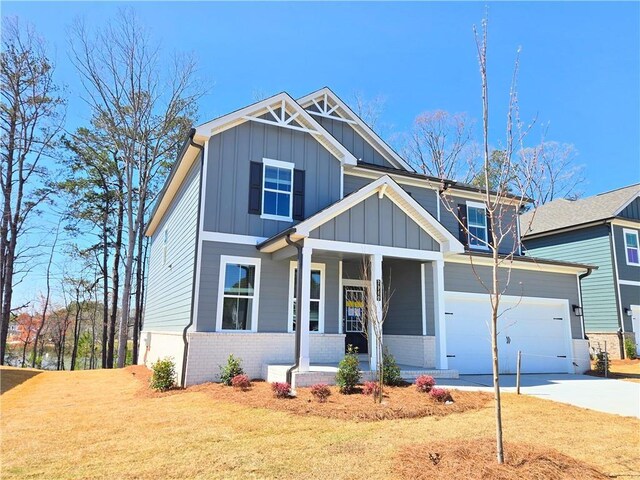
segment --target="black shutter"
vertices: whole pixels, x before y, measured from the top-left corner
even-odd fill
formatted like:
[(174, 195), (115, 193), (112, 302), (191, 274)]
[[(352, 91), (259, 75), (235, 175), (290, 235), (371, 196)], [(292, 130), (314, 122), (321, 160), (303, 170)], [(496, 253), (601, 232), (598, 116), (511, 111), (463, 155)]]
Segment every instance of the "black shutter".
[(292, 218), (295, 220), (304, 220), (304, 202), (305, 180), (305, 170), (294, 170), (293, 183), (293, 207)]
[(468, 226), (467, 219), (467, 209), (466, 204), (459, 204), (458, 207), (459, 231), (459, 240), (464, 246), (468, 246), (468, 237), (467, 230)]
[(262, 213), (261, 209), (262, 193), (262, 182), (263, 164), (259, 162), (250, 162), (249, 197), (249, 202), (248, 213), (260, 215)]

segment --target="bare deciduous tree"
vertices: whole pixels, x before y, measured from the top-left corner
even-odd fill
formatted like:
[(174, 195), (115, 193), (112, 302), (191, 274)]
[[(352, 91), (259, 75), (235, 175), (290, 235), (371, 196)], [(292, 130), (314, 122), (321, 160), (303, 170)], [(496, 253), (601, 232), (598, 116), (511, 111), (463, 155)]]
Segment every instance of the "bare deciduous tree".
[(149, 206), (158, 188), (158, 182), (174, 159), (179, 144), (186, 135), (196, 113), (197, 102), (204, 92), (195, 82), (196, 61), (190, 56), (175, 56), (166, 75), (161, 73), (159, 49), (139, 22), (134, 11), (121, 10), (115, 22), (110, 22), (95, 35), (91, 35), (80, 21), (73, 28), (72, 59), (80, 75), (87, 93), (87, 100), (124, 162), (125, 216), (124, 268), (120, 326), (118, 334), (118, 367), (124, 367), (130, 325), (132, 292), (140, 289), (140, 285), (133, 286), (135, 264), (143, 260), (136, 257), (136, 246), (145, 223)]
[(386, 99), (383, 95), (377, 95), (371, 98), (366, 98), (362, 91), (355, 91), (352, 95), (352, 104), (354, 112), (372, 129), (375, 130), (379, 123), (380, 118), (384, 110)]
[(474, 179), (484, 195), (483, 201), (486, 230), (470, 227), (465, 216), (453, 202), (447, 190), (440, 192), (443, 206), (456, 217), (470, 247), (477, 246), (487, 251), (490, 257), (490, 280), (483, 278), (474, 262), (475, 255), (469, 249), (469, 258), (472, 269), (477, 279), (489, 296), (491, 314), (488, 323), (490, 331), (495, 412), (497, 459), (498, 463), (504, 463), (504, 456), (498, 346), (499, 320), (510, 308), (505, 309), (500, 301), (509, 286), (514, 256), (519, 252), (518, 224), (520, 207), (529, 202), (527, 194), (535, 189), (534, 179), (539, 175), (541, 166), (537, 149), (528, 154), (523, 145), (524, 139), (531, 129), (531, 125), (526, 126), (520, 121), (517, 90), (517, 79), (519, 64), (519, 53), (516, 58), (509, 96), (506, 124), (506, 140), (504, 148), (492, 152), (489, 143), (489, 123), (490, 117), (488, 93), (487, 54), (487, 21), (483, 20), (481, 33), (474, 29), (481, 78), (483, 115), (482, 120), (482, 167)]
[(415, 120), (405, 148), (406, 155), (411, 163), (418, 166), (424, 174), (444, 179), (455, 179), (465, 181), (469, 181), (472, 177), (474, 169), (473, 164), (476, 154), (472, 138), (473, 122), (463, 113), (452, 114), (442, 110), (421, 113)]
[(585, 180), (583, 166), (575, 163), (577, 152), (574, 145), (552, 141), (544, 141), (535, 147), (526, 149), (522, 154), (532, 157), (530, 161), (538, 163), (538, 173), (532, 180), (529, 193), (539, 206), (559, 198), (578, 198), (581, 193), (578, 188)]
[(0, 135), (2, 163), (0, 170), (0, 185), (2, 192), (2, 220), (0, 224), (0, 297), (1, 303), (0, 350), (0, 364), (4, 362), (7, 336), (12, 307), (15, 268), (20, 250), (20, 239), (27, 229), (30, 218), (38, 212), (41, 205), (49, 196), (47, 173), (43, 160), (53, 149), (63, 124), (64, 100), (57, 95), (58, 89), (53, 80), (53, 65), (47, 55), (44, 43), (31, 26), (22, 27), (17, 19), (4, 18), (2, 32), (2, 50), (0, 64), (0, 111)]

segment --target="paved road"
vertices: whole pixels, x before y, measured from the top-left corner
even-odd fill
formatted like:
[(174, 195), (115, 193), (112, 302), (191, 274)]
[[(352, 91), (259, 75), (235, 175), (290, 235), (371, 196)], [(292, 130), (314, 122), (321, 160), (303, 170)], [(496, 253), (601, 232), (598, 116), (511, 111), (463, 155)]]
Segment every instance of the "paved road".
[[(555, 374), (528, 374), (521, 377), (521, 393), (603, 412), (640, 418), (640, 383), (636, 383), (619, 380), (599, 378), (585, 375)], [(438, 379), (438, 385), (459, 389), (492, 391), (492, 377), (488, 375), (461, 375), (458, 380)], [(501, 375), (501, 385), (504, 392), (515, 392), (516, 375)]]

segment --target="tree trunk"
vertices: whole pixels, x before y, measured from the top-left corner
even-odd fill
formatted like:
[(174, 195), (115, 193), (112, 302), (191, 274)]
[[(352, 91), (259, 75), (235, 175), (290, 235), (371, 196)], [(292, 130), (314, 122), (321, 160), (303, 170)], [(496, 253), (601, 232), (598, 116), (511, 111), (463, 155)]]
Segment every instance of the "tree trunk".
[[(143, 276), (143, 268), (145, 260), (144, 245), (144, 233), (143, 228), (138, 228), (138, 246), (136, 272), (135, 308), (133, 332), (132, 363), (134, 365), (138, 364), (139, 342), (139, 337), (141, 324), (142, 310)], [(139, 208), (144, 208), (143, 206)]]
[(108, 287), (109, 287), (108, 264), (109, 253), (108, 236), (108, 232), (109, 202), (106, 202), (104, 213), (102, 229), (102, 247), (103, 251), (102, 260), (102, 265), (101, 269), (103, 278), (103, 299), (102, 297), (103, 305), (102, 338), (101, 359), (101, 366), (103, 369), (107, 368), (107, 351), (109, 340), (109, 333), (108, 329), (109, 323), (109, 306), (108, 308), (109, 296)]
[(497, 335), (500, 294), (498, 274), (498, 266), (499, 260), (497, 248), (493, 248), (493, 267), (492, 271), (493, 277), (492, 311), (491, 328), (492, 356), (492, 370), (493, 375), (495, 408), (496, 428), (496, 450), (498, 464), (504, 464), (503, 436), (501, 404), (501, 396), (499, 378), (499, 365)]
[(78, 353), (78, 345), (80, 333), (80, 324), (81, 310), (79, 298), (79, 286), (76, 291), (76, 307), (74, 327), (73, 346), (72, 350), (71, 365), (70, 369), (71, 371), (75, 370), (77, 353)]
[(122, 177), (118, 176), (118, 190), (119, 194), (116, 230), (116, 241), (114, 247), (114, 258), (112, 276), (112, 298), (111, 317), (109, 323), (109, 337), (107, 359), (107, 368), (114, 368), (114, 356), (115, 328), (117, 320), (119, 293), (119, 271), (122, 243), (124, 211), (124, 204), (123, 193), (124, 189)]

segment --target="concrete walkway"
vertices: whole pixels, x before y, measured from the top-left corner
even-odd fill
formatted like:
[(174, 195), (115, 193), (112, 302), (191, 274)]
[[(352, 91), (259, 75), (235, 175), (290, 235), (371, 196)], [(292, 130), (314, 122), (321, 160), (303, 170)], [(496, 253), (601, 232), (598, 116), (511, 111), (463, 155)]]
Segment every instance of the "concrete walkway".
[[(640, 383), (636, 383), (619, 380), (599, 378), (585, 375), (557, 374), (529, 374), (521, 376), (521, 393), (602, 412), (640, 418)], [(437, 381), (438, 386), (447, 387), (463, 390), (473, 390), (492, 391), (492, 377), (488, 375), (461, 375), (459, 379), (442, 379)], [(516, 379), (515, 375), (500, 375), (500, 381), (503, 392), (515, 393), (515, 387)]]

